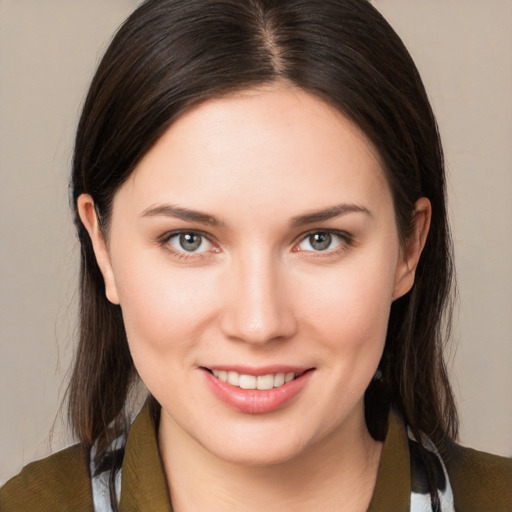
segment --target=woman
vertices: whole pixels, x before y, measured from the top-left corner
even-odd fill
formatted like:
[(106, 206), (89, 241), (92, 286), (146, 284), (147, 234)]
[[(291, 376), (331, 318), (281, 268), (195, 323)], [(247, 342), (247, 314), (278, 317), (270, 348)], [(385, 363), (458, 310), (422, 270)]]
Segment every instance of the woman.
[[(80, 342), (69, 393), (70, 419), (80, 444), (26, 468), (0, 492), (1, 510), (172, 510), (254, 510), (510, 510), (512, 506), (512, 462), (456, 446), (457, 415), (442, 356), (442, 318), (448, 310), (452, 274), (442, 152), (435, 121), (418, 73), (397, 35), (367, 1), (149, 0), (141, 5), (118, 32), (101, 63), (89, 91), (77, 133), (72, 182), (76, 223), (82, 249)], [(130, 427), (130, 394), (140, 377), (151, 397)]]

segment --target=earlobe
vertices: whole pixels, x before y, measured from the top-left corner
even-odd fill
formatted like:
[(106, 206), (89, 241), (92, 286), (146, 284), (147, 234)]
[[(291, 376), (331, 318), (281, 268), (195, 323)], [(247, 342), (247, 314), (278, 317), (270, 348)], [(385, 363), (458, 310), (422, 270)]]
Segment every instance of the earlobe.
[(409, 239), (401, 249), (396, 271), (395, 276), (395, 284), (392, 298), (394, 300), (406, 294), (412, 287), (414, 283), (416, 269), (427, 238), (430, 226), (431, 216), (431, 203), (427, 198), (423, 197), (416, 201), (414, 216), (414, 230)]
[(81, 221), (88, 233), (91, 240), (96, 259), (105, 283), (105, 291), (107, 299), (114, 304), (120, 304), (110, 257), (104, 236), (100, 225), (93, 198), (88, 194), (82, 194), (78, 197), (77, 204), (77, 208)]

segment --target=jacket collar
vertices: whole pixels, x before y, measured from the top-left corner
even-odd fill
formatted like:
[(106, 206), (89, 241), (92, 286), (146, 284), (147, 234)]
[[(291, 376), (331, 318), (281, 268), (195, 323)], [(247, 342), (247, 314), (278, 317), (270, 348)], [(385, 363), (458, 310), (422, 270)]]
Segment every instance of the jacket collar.
[(391, 411), (389, 415), (388, 430), (383, 447), (378, 471), (376, 484), (368, 512), (379, 512), (385, 510), (392, 510), (396, 512), (409, 512), (411, 487), (410, 478), (410, 459), (407, 434), (404, 426), (397, 414)]
[(127, 440), (122, 468), (122, 480), (120, 509), (128, 511), (144, 510), (146, 512), (172, 512), (167, 484), (158, 448), (157, 433), (158, 418), (152, 413), (150, 404), (148, 400), (132, 425)]

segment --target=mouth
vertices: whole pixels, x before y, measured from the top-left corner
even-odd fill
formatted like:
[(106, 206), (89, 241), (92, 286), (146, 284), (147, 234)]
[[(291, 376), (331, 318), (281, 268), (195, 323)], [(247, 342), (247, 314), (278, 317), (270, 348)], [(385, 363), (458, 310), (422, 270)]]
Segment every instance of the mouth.
[(313, 369), (296, 372), (291, 371), (285, 372), (268, 373), (264, 375), (253, 375), (245, 373), (241, 373), (231, 370), (220, 370), (203, 368), (216, 378), (223, 382), (235, 387), (246, 390), (269, 390), (283, 386), (302, 376), (303, 374)]
[(294, 367), (279, 365), (256, 369), (241, 366), (235, 367), (216, 367), (210, 368), (200, 367), (206, 378), (206, 383), (215, 396), (232, 409), (243, 413), (256, 414), (270, 413), (291, 404), (307, 385), (316, 368)]

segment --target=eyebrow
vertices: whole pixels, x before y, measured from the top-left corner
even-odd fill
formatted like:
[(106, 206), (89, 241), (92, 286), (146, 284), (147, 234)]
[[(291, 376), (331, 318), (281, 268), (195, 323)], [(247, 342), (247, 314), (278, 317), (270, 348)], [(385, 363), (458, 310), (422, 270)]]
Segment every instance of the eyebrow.
[(160, 205), (152, 206), (143, 211), (141, 215), (143, 217), (163, 216), (172, 217), (187, 221), (194, 222), (219, 227), (224, 227), (226, 224), (219, 219), (212, 215), (195, 210), (185, 208), (170, 204)]
[(324, 221), (343, 215), (350, 213), (363, 213), (373, 218), (371, 211), (366, 207), (354, 204), (342, 204), (334, 206), (328, 208), (292, 218), (291, 223), (292, 227), (300, 227), (305, 225)]
[[(199, 223), (217, 227), (225, 227), (226, 225), (222, 220), (210, 214), (170, 204), (152, 206), (144, 210), (141, 215), (143, 217), (164, 216), (176, 218), (187, 221)], [(290, 221), (291, 227), (300, 227), (305, 225), (325, 221), (343, 215), (351, 213), (363, 213), (373, 218), (371, 211), (366, 207), (355, 204), (341, 204), (317, 211), (294, 217)]]

